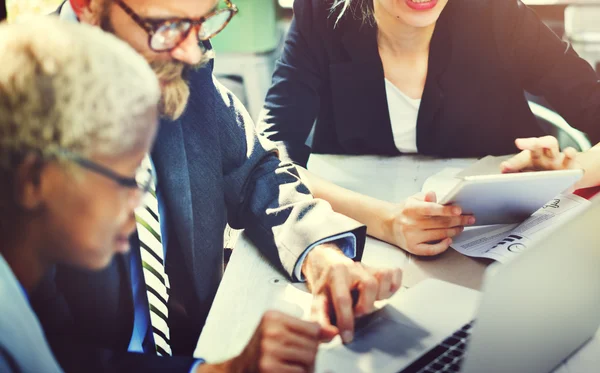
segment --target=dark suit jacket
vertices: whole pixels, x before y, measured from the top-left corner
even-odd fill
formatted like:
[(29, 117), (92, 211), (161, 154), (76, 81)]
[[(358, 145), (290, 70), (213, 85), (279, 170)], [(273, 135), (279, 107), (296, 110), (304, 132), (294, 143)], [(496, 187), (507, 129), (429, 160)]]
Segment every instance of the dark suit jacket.
[[(592, 142), (600, 141), (600, 83), (592, 68), (540, 21), (534, 12), (516, 0), (450, 0), (441, 15), (431, 40), (428, 72), (417, 123), (417, 143), (420, 154), (444, 157), (477, 157), (489, 154), (507, 154), (515, 152), (514, 139), (518, 137), (539, 136), (542, 132), (524, 99), (524, 90), (545, 97), (558, 112), (573, 126), (588, 134)], [(330, 12), (332, 0), (295, 0), (294, 6), (295, 15), (266, 100), (265, 111), (259, 123), (259, 131), (278, 143), (282, 154), (305, 166), (309, 153), (398, 155), (393, 139), (384, 83), (384, 72), (378, 50), (376, 27), (354, 19), (349, 11), (334, 28), (339, 11)], [(316, 119), (312, 150), (304, 144)]]
[[(351, 219), (333, 212), (326, 202), (313, 199), (308, 190), (300, 181), (294, 165), (279, 162), (274, 144), (256, 135), (253, 123), (237, 99), (212, 78), (212, 63), (189, 74), (190, 100), (183, 116), (175, 122), (162, 120), (152, 155), (158, 177), (158, 189), (165, 203), (168, 229), (167, 272), (170, 277), (169, 320), (172, 350), (175, 354), (191, 356), (223, 274), (223, 234), (226, 221), (234, 228), (245, 228), (247, 234), (270, 260), (291, 276), (298, 258), (305, 249), (319, 240), (349, 231), (354, 232), (358, 239), (357, 261), (361, 259), (366, 233), (365, 227)], [(115, 371), (130, 372), (188, 372), (192, 363), (190, 357), (164, 358), (126, 353), (133, 326), (133, 307), (129, 270), (129, 255), (140, 255), (135, 241), (130, 254), (116, 257), (108, 268), (99, 273), (90, 273), (60, 266), (34, 296), (33, 303), (59, 361), (67, 372)]]
[(2, 21), (6, 19), (7, 17), (6, 0), (5, 0), (1, 2), (0, 3), (0, 21)]

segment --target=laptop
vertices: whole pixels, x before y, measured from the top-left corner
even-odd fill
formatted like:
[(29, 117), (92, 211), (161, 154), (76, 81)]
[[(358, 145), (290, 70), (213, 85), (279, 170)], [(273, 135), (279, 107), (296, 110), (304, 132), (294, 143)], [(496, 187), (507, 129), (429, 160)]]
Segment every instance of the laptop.
[(395, 295), (388, 305), (370, 316), (357, 330), (354, 342), (347, 345), (335, 341), (320, 348), (316, 366), (316, 373), (344, 372), (411, 373), (416, 372), (507, 373), (543, 373), (551, 371), (596, 333), (600, 324), (600, 216), (600, 199), (596, 198), (587, 210), (533, 245), (528, 250), (512, 261), (503, 265), (495, 263), (486, 271), (482, 293), (438, 280), (427, 280), (408, 290)]

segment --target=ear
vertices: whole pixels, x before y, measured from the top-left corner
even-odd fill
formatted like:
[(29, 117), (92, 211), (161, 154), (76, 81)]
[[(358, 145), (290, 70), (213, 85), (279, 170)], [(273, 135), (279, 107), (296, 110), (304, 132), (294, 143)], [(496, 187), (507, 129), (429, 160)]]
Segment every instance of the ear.
[(81, 22), (97, 26), (100, 24), (100, 18), (102, 9), (109, 0), (69, 0), (72, 7), (74, 11), (78, 18)]
[(69, 0), (71, 6), (74, 11), (78, 17), (79, 17), (81, 13), (84, 9), (89, 7), (90, 0)]
[(28, 154), (18, 167), (15, 174), (15, 181), (13, 185), (14, 189), (13, 193), (15, 200), (17, 206), (29, 211), (37, 209), (43, 202), (43, 176), (44, 166), (38, 156), (32, 154)]

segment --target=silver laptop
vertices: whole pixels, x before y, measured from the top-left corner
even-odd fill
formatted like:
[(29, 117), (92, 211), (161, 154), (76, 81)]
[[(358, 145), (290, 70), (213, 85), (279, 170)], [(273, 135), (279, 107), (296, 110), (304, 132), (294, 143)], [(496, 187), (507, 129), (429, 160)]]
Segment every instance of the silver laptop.
[(590, 207), (571, 221), (561, 226), (510, 263), (491, 265), (486, 272), (483, 294), (438, 280), (427, 280), (402, 294), (382, 310), (378, 311), (358, 333), (355, 342), (345, 346), (341, 345), (324, 348), (317, 360), (317, 372), (391, 372), (534, 373), (549, 372), (593, 336), (600, 325), (600, 209), (599, 198)]

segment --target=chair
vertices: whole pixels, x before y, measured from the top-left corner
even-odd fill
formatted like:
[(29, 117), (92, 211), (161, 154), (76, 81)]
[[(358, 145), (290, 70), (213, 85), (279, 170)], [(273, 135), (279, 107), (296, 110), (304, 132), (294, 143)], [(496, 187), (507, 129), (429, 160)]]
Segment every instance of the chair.
[(550, 127), (552, 135), (556, 136), (558, 140), (561, 149), (568, 147), (572, 147), (579, 151), (584, 151), (591, 148), (591, 144), (584, 133), (572, 127), (557, 113), (541, 105), (531, 101), (527, 101), (531, 110), (543, 127)]

